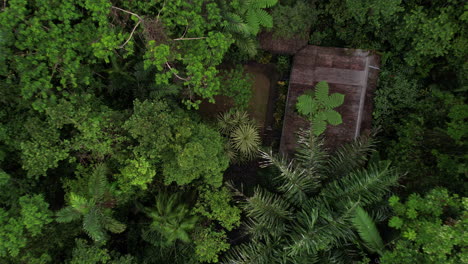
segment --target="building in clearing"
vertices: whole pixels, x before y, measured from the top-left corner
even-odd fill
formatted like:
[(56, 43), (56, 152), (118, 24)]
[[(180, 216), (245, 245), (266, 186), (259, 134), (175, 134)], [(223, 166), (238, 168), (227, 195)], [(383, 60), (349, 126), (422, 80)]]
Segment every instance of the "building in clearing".
[(329, 83), (331, 93), (339, 92), (345, 95), (344, 104), (336, 109), (342, 115), (343, 123), (337, 126), (328, 126), (325, 133), (327, 146), (333, 149), (345, 142), (349, 142), (361, 134), (370, 130), (372, 117), (372, 95), (377, 83), (380, 61), (380, 57), (373, 52), (356, 49), (335, 48), (307, 45), (299, 49), (292, 45), (296, 51), (291, 72), (280, 146), (280, 152), (287, 155), (291, 155), (297, 146), (296, 133), (300, 128), (306, 128), (311, 124), (297, 114), (295, 105), (299, 96), (309, 89), (313, 89), (316, 83), (320, 81), (325, 81)]

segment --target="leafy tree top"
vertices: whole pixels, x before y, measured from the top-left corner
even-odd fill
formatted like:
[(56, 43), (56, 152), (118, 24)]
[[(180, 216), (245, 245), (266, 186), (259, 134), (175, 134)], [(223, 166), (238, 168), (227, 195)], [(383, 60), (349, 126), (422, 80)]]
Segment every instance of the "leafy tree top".
[(467, 246), (467, 240), (466, 229), (468, 225), (467, 216), (467, 198), (456, 195), (449, 194), (448, 190), (441, 188), (437, 188), (432, 190), (423, 196), (416, 194), (411, 194), (405, 202), (401, 202), (399, 197), (393, 196), (388, 200), (396, 215), (389, 220), (389, 226), (401, 231), (400, 237), (392, 243), (392, 250), (385, 252), (381, 259), (381, 263), (389, 264), (398, 263), (404, 264), (415, 263), (454, 263), (462, 263), (466, 262), (466, 254), (463, 249)]
[(198, 179), (202, 179), (206, 183), (218, 187), (222, 185), (222, 173), (227, 168), (229, 161), (224, 152), (223, 143), (219, 133), (203, 124), (200, 124), (181, 109), (175, 106), (170, 107), (166, 101), (151, 101), (147, 100), (143, 102), (135, 101), (133, 114), (123, 126), (137, 142), (132, 152), (138, 157), (143, 157), (152, 164), (162, 167), (161, 173), (164, 177), (164, 182), (168, 185), (174, 182), (180, 185), (189, 184)]

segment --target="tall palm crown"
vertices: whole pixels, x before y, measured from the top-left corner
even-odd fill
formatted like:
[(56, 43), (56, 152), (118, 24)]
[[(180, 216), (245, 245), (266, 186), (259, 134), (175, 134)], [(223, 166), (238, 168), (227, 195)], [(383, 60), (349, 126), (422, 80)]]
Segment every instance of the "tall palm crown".
[(381, 252), (383, 244), (371, 218), (363, 208), (370, 209), (386, 195), (389, 188), (397, 183), (398, 175), (385, 161), (369, 165), (367, 170), (363, 168), (373, 148), (372, 138), (364, 137), (343, 146), (331, 155), (324, 148), (323, 139), (315, 137), (310, 130), (301, 132), (299, 136), (299, 147), (294, 160), (289, 162), (285, 159), (262, 151), (265, 166), (273, 166), (278, 169), (278, 174), (271, 177), (272, 189), (257, 188), (253, 196), (247, 199), (245, 210), (249, 219), (245, 229), (251, 241), (236, 247), (227, 254), (225, 263), (351, 263), (354, 257), (353, 252), (357, 245), (372, 252)]
[(219, 115), (218, 120), (218, 128), (221, 134), (227, 138), (227, 144), (225, 149), (232, 163), (240, 163), (251, 160), (258, 157), (261, 140), (259, 133), (259, 129), (254, 120), (250, 118), (247, 112), (243, 111), (234, 111), (232, 112), (226, 112)]
[(161, 192), (156, 196), (154, 208), (145, 208), (144, 211), (152, 220), (150, 227), (150, 231), (155, 231), (165, 238), (165, 243), (162, 243), (163, 239), (160, 239), (162, 244), (166, 244), (163, 246), (168, 246), (172, 244), (177, 240), (184, 242), (190, 242), (190, 237), (189, 233), (194, 229), (198, 220), (198, 217), (190, 214), (189, 206), (183, 202), (183, 198), (181, 193), (170, 193)]
[(56, 213), (56, 221), (62, 223), (67, 223), (83, 218), (83, 230), (95, 241), (101, 241), (106, 239), (107, 237), (105, 230), (107, 230), (113, 233), (120, 233), (124, 231), (126, 226), (112, 217), (112, 209), (116, 204), (116, 200), (112, 194), (109, 182), (107, 180), (106, 175), (108, 172), (107, 167), (103, 164), (98, 164), (94, 169), (93, 173), (89, 176), (87, 193), (84, 195), (80, 195), (72, 192), (70, 195), (69, 206), (63, 208)]

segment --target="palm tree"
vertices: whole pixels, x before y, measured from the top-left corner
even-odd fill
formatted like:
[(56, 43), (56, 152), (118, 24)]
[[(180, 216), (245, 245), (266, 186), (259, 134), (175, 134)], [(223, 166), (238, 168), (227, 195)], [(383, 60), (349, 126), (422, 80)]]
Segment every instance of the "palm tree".
[(112, 194), (111, 189), (106, 177), (107, 171), (107, 167), (103, 164), (98, 164), (95, 168), (93, 172), (89, 177), (87, 193), (83, 196), (72, 192), (69, 198), (69, 206), (63, 208), (56, 213), (56, 221), (62, 223), (71, 222), (83, 218), (83, 230), (95, 241), (103, 241), (107, 236), (104, 230), (107, 230), (113, 233), (120, 233), (124, 231), (126, 226), (112, 217), (112, 209), (116, 204), (116, 200)]
[(218, 118), (218, 128), (221, 134), (227, 138), (226, 152), (233, 163), (239, 163), (251, 160), (257, 157), (259, 153), (260, 142), (260, 137), (258, 127), (253, 120), (249, 118), (247, 112), (243, 111), (236, 111), (232, 112), (228, 112), (221, 114)]
[(367, 213), (364, 208), (369, 210), (386, 195), (390, 187), (397, 184), (398, 174), (385, 161), (369, 165), (367, 169), (363, 168), (373, 148), (373, 139), (364, 137), (342, 147), (332, 154), (325, 150), (322, 138), (316, 138), (311, 130), (299, 133), (299, 147), (294, 160), (290, 161), (263, 151), (261, 155), (265, 161), (264, 166), (272, 166), (278, 170), (278, 174), (271, 177), (272, 188), (257, 188), (253, 196), (246, 199), (245, 209), (247, 217), (246, 232), (250, 237), (250, 241), (234, 248), (227, 255), (225, 263), (350, 263), (359, 256), (358, 248), (367, 248), (372, 252), (381, 252), (383, 244), (371, 217)]
[(158, 241), (164, 246), (168, 246), (177, 241), (181, 241), (186, 243), (191, 242), (190, 233), (195, 227), (198, 220), (198, 217), (191, 214), (191, 210), (187, 204), (183, 203), (182, 194), (180, 193), (171, 194), (164, 192), (157, 194), (155, 200), (155, 204), (154, 208), (144, 208), (144, 211), (152, 220), (148, 231), (153, 231), (163, 238)]

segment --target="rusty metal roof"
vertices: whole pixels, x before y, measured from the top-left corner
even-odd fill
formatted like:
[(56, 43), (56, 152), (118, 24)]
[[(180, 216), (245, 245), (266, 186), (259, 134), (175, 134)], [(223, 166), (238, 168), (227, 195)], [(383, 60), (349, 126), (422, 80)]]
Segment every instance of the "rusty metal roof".
[(329, 83), (331, 93), (339, 92), (345, 95), (344, 103), (336, 109), (342, 115), (343, 123), (337, 126), (328, 125), (325, 134), (327, 146), (333, 149), (345, 142), (349, 142), (364, 132), (370, 130), (372, 117), (372, 96), (376, 86), (380, 62), (380, 56), (370, 51), (354, 49), (323, 47), (308, 45), (299, 50), (295, 55), (291, 72), (281, 140), (280, 147), (280, 153), (292, 155), (296, 147), (296, 132), (301, 128), (306, 128), (311, 124), (303, 118), (297, 114), (295, 105), (299, 96), (309, 89), (313, 89), (316, 83), (320, 81), (325, 81)]

